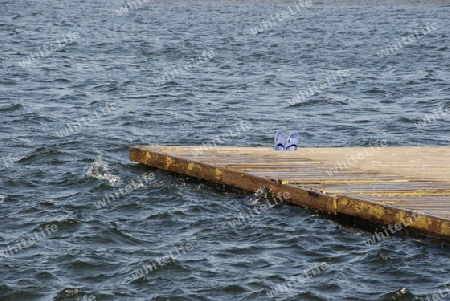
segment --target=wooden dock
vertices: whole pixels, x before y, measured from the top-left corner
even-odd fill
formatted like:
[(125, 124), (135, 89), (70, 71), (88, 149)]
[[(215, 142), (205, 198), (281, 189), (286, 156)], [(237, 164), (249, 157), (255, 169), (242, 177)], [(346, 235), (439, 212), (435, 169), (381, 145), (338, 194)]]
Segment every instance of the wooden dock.
[(236, 147), (220, 146), (204, 148), (197, 146), (133, 146), (130, 150), (131, 161), (190, 176), (236, 187), (253, 192), (260, 188), (269, 188), (276, 195), (280, 192), (289, 192), (291, 196), (289, 202), (333, 214), (340, 213), (393, 226), (400, 223), (405, 227), (437, 235), (450, 237), (450, 147), (445, 146), (433, 147), (390, 147), (374, 146), (370, 147), (302, 148), (296, 151), (275, 151), (271, 148), (257, 147)]

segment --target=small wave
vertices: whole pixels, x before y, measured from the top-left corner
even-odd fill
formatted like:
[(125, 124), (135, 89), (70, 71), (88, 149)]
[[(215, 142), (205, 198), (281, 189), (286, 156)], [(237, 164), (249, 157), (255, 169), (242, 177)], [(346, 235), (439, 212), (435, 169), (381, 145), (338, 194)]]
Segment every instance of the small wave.
[[(77, 288), (65, 288), (57, 294), (57, 295), (54, 299), (54, 301), (58, 301), (67, 300), (67, 298), (73, 298), (81, 296), (85, 297), (87, 293), (82, 290), (83, 289)], [(83, 300), (90, 300), (92, 299), (88, 299), (84, 298)], [(81, 298), (77, 298), (76, 300), (80, 300), (82, 299)]]
[(25, 109), (25, 107), (21, 104), (11, 104), (13, 105), (8, 105), (4, 107), (0, 107), (0, 111), (3, 112), (11, 112), (13, 111)]
[(375, 94), (380, 93), (384, 93), (385, 91), (381, 89), (377, 88), (370, 88), (372, 89), (364, 90), (363, 93)]
[(51, 81), (52, 82), (71, 82), (71, 80), (66, 78), (58, 78)]
[(394, 292), (387, 293), (382, 300), (410, 300), (415, 296), (406, 288), (402, 288)]
[(86, 179), (87, 178), (94, 178), (103, 180), (107, 180), (110, 185), (115, 186), (121, 183), (121, 181), (120, 177), (109, 173), (109, 168), (107, 164), (103, 162), (102, 157), (101, 155), (98, 155), (98, 157), (88, 169), (85, 174)]

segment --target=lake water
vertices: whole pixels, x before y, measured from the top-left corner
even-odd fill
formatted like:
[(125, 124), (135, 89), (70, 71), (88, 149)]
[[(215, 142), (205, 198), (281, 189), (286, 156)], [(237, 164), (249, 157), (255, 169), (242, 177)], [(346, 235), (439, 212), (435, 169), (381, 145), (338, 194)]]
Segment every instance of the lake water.
[(446, 1), (311, 1), (200, 0), (196, 1), (100, 1), (0, 0), (0, 214), (0, 300), (9, 300), (420, 300), (449, 299), (446, 289), (450, 281), (449, 242), (427, 236), (396, 236), (366, 246), (374, 232), (342, 224), (303, 208), (280, 203), (240, 225), (231, 222), (267, 199), (263, 197), (137, 165), (129, 161), (129, 146), (139, 144), (164, 145), (201, 145), (229, 133), (231, 139), (219, 145), (271, 146), (275, 130), (298, 131), (302, 135), (300, 146), (368, 146), (385, 139), (388, 145), (449, 145), (450, 122), (450, 3)]

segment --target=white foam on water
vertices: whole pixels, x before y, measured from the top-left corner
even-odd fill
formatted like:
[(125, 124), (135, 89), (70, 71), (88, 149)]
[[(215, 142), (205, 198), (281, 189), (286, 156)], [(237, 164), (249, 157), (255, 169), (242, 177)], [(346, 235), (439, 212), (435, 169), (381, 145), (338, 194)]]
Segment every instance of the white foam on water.
[(98, 155), (98, 157), (88, 169), (85, 174), (86, 178), (95, 178), (105, 180), (107, 180), (110, 185), (115, 186), (121, 183), (121, 178), (118, 176), (110, 173), (109, 174), (110, 170), (107, 164), (108, 163), (103, 162), (102, 157), (101, 155)]
[(249, 199), (250, 204), (257, 204), (264, 203), (271, 194), (271, 193), (264, 188), (258, 188), (254, 193), (250, 200)]

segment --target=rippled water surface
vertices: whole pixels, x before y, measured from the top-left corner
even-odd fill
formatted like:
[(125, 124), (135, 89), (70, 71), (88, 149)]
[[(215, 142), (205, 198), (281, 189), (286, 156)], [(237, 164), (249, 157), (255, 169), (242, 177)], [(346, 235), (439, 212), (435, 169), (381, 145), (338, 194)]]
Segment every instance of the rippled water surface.
[[(100, 1), (0, 0), (0, 213), (0, 300), (423, 300), (434, 295), (445, 301), (445, 288), (450, 280), (449, 245), (442, 239), (402, 236), (383, 240), (369, 247), (364, 242), (374, 234), (361, 228), (347, 226), (302, 208), (281, 203), (251, 218), (248, 223), (237, 225), (229, 222), (267, 200), (258, 196), (136, 165), (128, 160), (129, 146), (137, 144), (200, 145), (224, 134), (232, 134), (222, 145), (271, 146), (274, 130), (299, 131), (302, 136), (301, 146), (366, 146), (384, 138), (389, 145), (449, 145), (450, 113), (450, 2), (348, 1), (300, 1), (274, 1), (236, 0), (186, 1)], [(315, 93), (294, 99), (300, 92), (307, 93), (312, 88)], [(278, 287), (277, 297), (267, 296)]]

